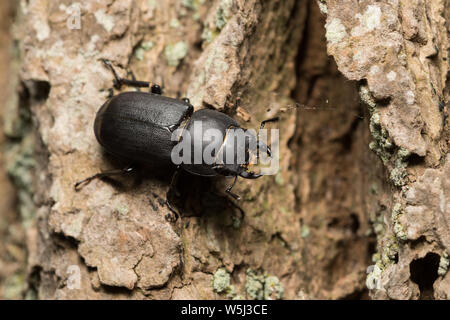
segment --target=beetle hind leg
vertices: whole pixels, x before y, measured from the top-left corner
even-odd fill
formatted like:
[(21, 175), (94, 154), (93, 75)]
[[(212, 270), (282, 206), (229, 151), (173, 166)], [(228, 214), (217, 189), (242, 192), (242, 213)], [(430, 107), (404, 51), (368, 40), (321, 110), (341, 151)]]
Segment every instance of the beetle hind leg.
[(178, 219), (180, 216), (179, 214), (172, 205), (169, 200), (170, 195), (173, 193), (177, 194), (176, 187), (176, 182), (177, 182), (180, 169), (180, 167), (177, 167), (177, 168), (174, 174), (173, 174), (169, 188), (166, 194), (166, 198), (165, 202), (168, 208), (171, 212), (171, 213), (166, 214), (165, 218), (167, 222), (175, 223)]
[(175, 223), (178, 219), (179, 218), (179, 214), (171, 204), (167, 197), (165, 202), (167, 206), (171, 212), (172, 213), (167, 213), (165, 216), (166, 221), (173, 223)]
[(115, 169), (102, 172), (96, 174), (79, 181), (74, 184), (74, 188), (77, 192), (78, 191), (80, 190), (82, 185), (86, 185), (87, 184), (91, 181), (95, 179), (100, 179), (106, 177), (117, 175), (130, 173), (135, 170), (135, 168), (131, 166), (129, 166), (122, 169)]

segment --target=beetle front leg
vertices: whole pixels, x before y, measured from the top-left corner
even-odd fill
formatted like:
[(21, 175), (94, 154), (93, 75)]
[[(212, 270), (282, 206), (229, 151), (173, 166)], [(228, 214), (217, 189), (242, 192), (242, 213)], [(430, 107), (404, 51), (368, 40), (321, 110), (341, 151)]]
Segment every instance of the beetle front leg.
[(237, 181), (238, 177), (237, 175), (236, 175), (232, 184), (228, 187), (227, 186), (226, 193), (228, 194), (234, 198), (236, 200), (240, 200), (240, 196), (236, 194), (231, 191), (232, 189), (235, 185)]
[(260, 125), (260, 130), (264, 128), (266, 123), (274, 122), (278, 122), (280, 119), (279, 117), (275, 117), (273, 118), (267, 119), (262, 121)]
[(130, 166), (129, 166), (122, 169), (115, 169), (103, 172), (98, 173), (82, 180), (75, 183), (74, 186), (75, 190), (78, 191), (80, 190), (80, 186), (86, 184), (95, 179), (100, 179), (106, 177), (123, 174), (129, 173), (135, 170), (135, 168)]
[(133, 79), (131, 80), (119, 77), (117, 73), (109, 60), (105, 59), (102, 59), (103, 63), (110, 69), (114, 76), (114, 88), (118, 89), (118, 90), (123, 86), (121, 85), (126, 85), (138, 88), (150, 88), (150, 92), (152, 93), (161, 95), (162, 94), (162, 90), (161, 86), (157, 84), (153, 84), (152, 82), (144, 81), (139, 81), (135, 79), (133, 75), (132, 76)]
[[(132, 81), (136, 81), (136, 78), (134, 72), (130, 69), (128, 69), (127, 72), (127, 77), (130, 76), (131, 76), (131, 79)], [(137, 87), (137, 91), (140, 92), (140, 87)]]
[[(236, 194), (231, 191), (232, 189), (235, 185), (237, 181), (238, 177), (238, 175), (234, 175), (234, 180), (232, 184), (226, 188), (225, 192), (235, 199), (236, 200), (240, 200), (240, 196)], [(223, 166), (225, 165), (219, 164), (218, 165), (214, 165), (212, 168), (220, 175), (231, 175), (232, 173)]]

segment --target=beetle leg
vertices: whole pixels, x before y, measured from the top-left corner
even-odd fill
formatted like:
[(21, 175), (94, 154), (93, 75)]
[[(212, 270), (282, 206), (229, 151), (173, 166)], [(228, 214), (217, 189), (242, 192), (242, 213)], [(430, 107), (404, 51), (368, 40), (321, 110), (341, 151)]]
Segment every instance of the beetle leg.
[(267, 119), (261, 122), (260, 126), (260, 130), (263, 129), (266, 123), (275, 122), (279, 121), (279, 117), (275, 117), (273, 118)]
[(109, 88), (108, 90), (108, 94), (107, 99), (109, 99), (113, 97), (114, 95), (114, 93), (113, 88)]
[[(262, 130), (265, 126), (266, 123), (275, 122), (279, 121), (279, 117), (275, 117), (273, 118), (267, 119), (262, 121), (260, 125), (260, 130)], [(257, 142), (257, 157), (259, 157), (259, 153), (260, 147), (261, 146), (265, 145), (261, 143), (259, 139), (259, 133), (258, 131)], [(272, 153), (270, 148), (269, 146), (265, 146), (266, 148), (266, 152), (269, 157), (272, 157)]]
[(150, 91), (155, 94), (162, 94), (162, 91), (161, 86), (152, 83), (147, 81), (139, 81), (134, 78), (134, 75), (132, 75), (132, 80), (127, 79), (119, 77), (117, 73), (109, 60), (105, 59), (102, 59), (103, 63), (110, 69), (114, 76), (114, 88), (119, 89), (123, 86), (121, 85), (126, 85), (138, 88), (150, 88)]
[(243, 209), (237, 204), (228, 197), (223, 195), (223, 194), (215, 192), (216, 191), (211, 191), (212, 193), (213, 194), (225, 200), (227, 204), (234, 208), (238, 210), (240, 214), (240, 216), (238, 217), (234, 215), (234, 217), (239, 219), (242, 220), (245, 218), (245, 213)]
[(76, 191), (80, 191), (80, 186), (86, 184), (95, 179), (99, 179), (110, 176), (116, 175), (129, 173), (133, 171), (134, 167), (129, 166), (122, 169), (115, 169), (103, 172), (98, 173), (82, 180), (75, 183), (74, 187)]
[[(131, 80), (134, 81), (136, 81), (136, 78), (134, 72), (130, 69), (127, 70), (127, 75), (131, 76)], [(140, 92), (140, 88), (138, 87), (137, 86), (137, 91)]]
[(172, 215), (168, 213), (165, 217), (166, 220), (173, 223), (177, 221), (180, 215), (179, 214), (174, 208), (171, 204), (169, 200), (169, 196), (173, 193), (176, 188), (175, 186), (178, 179), (179, 169), (180, 167), (178, 166), (174, 174), (173, 174), (169, 188), (166, 194), (166, 200), (165, 202), (167, 206), (172, 213)]
[(255, 172), (251, 171), (246, 171), (242, 172), (238, 175), (246, 179), (256, 179), (264, 175), (260, 174), (256, 174)]
[(235, 184), (236, 184), (238, 177), (237, 175), (236, 175), (232, 184), (228, 187), (227, 186), (226, 193), (227, 193), (231, 196), (236, 200), (240, 200), (240, 196), (236, 194), (231, 191)]

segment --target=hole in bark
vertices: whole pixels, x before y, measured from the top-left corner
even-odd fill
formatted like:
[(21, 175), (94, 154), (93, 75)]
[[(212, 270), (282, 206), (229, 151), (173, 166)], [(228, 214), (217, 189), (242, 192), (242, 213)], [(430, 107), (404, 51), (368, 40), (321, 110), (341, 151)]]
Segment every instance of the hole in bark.
[(355, 213), (353, 213), (350, 215), (351, 225), (350, 223), (350, 228), (352, 231), (352, 233), (356, 234), (360, 226), (359, 218), (358, 217)]
[(27, 80), (29, 81), (25, 81), (26, 86), (30, 94), (31, 98), (37, 101), (37, 102), (41, 102), (47, 100), (50, 92), (51, 87), (49, 82), (47, 81), (35, 80)]
[(41, 280), (41, 275), (42, 267), (40, 266), (33, 266), (33, 267), (28, 276), (28, 287), (29, 293), (27, 294), (35, 297), (38, 297), (39, 288)]
[(422, 157), (416, 154), (411, 154), (408, 158), (409, 167), (410, 166), (415, 166), (424, 165), (425, 161), (425, 157)]
[(440, 257), (440, 255), (430, 252), (423, 258), (413, 260), (410, 264), (410, 268), (411, 280), (417, 284), (418, 284), (420, 292), (420, 299), (424, 299), (426, 300), (433, 299), (433, 286), (434, 282), (438, 277), (438, 272)]
[(413, 250), (417, 249), (418, 246), (423, 245), (424, 242), (428, 242), (427, 241), (425, 236), (421, 236), (415, 240), (411, 241), (410, 245)]

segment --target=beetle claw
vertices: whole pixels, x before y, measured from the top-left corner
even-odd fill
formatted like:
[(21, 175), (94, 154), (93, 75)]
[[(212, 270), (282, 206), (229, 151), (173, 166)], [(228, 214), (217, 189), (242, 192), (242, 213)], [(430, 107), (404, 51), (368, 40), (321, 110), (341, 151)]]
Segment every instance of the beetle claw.
[(178, 216), (175, 214), (173, 214), (169, 213), (165, 215), (165, 218), (167, 222), (174, 223), (178, 220)]
[(178, 213), (172, 206), (168, 200), (167, 198), (166, 200), (166, 204), (169, 209), (171, 212), (172, 213), (167, 213), (165, 216), (166, 221), (173, 223), (175, 223), (178, 219), (179, 215)]

